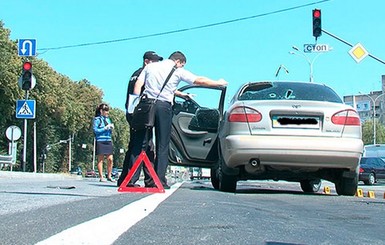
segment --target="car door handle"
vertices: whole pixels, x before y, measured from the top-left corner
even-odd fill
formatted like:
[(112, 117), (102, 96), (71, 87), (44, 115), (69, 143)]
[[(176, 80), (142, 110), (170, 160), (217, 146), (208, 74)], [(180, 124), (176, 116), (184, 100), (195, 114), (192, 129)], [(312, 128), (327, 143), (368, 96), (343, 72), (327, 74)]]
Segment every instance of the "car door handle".
[(207, 138), (209, 139), (205, 139), (203, 142), (203, 146), (206, 146), (204, 145), (208, 144), (212, 142), (212, 138)]

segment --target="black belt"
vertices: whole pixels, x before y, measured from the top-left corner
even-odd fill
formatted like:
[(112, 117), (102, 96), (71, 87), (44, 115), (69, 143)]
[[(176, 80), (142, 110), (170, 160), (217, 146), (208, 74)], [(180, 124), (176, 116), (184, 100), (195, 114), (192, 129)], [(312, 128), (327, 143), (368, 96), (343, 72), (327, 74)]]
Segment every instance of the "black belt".
[(141, 100), (146, 101), (150, 101), (148, 102), (152, 101), (151, 102), (155, 101), (158, 102), (162, 102), (167, 103), (171, 105), (171, 102), (167, 101), (163, 101), (158, 99), (148, 98), (147, 95), (143, 95), (141, 98)]

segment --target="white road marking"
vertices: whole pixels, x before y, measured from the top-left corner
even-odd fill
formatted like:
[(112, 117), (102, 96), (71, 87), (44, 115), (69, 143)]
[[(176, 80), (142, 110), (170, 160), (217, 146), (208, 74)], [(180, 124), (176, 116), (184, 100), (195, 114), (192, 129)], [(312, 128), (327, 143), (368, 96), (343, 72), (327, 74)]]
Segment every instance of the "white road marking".
[[(164, 193), (159, 193), (153, 194), (130, 204), (118, 210), (67, 229), (57, 234), (37, 243), (37, 245), (66, 244), (111, 244), (119, 238), (119, 236), (125, 232), (135, 224), (155, 210), (157, 206), (171, 195), (175, 191), (179, 188), (182, 183), (176, 183), (168, 190)], [(108, 229), (104, 224), (108, 224)], [(122, 217), (126, 217), (123, 220)]]

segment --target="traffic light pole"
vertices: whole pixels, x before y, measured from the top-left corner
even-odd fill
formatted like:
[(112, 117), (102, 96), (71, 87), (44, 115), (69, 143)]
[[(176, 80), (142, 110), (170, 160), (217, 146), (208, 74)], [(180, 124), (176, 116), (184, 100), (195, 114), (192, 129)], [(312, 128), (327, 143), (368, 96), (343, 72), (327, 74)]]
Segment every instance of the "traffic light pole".
[[(335, 35), (334, 35), (327, 31), (323, 29), (322, 28), (322, 32), (323, 32), (332, 37), (346, 44), (351, 47), (355, 46), (346, 41), (340, 38)], [(385, 61), (382, 60), (377, 57), (376, 57), (369, 53), (368, 56), (369, 56), (374, 59), (378, 61), (383, 64), (385, 64)]]
[[(22, 167), (24, 173), (26, 170), (26, 158), (27, 142), (27, 119), (24, 119), (24, 129), (23, 146), (23, 154)], [(29, 92), (27, 89), (25, 95), (25, 100), (28, 100)]]

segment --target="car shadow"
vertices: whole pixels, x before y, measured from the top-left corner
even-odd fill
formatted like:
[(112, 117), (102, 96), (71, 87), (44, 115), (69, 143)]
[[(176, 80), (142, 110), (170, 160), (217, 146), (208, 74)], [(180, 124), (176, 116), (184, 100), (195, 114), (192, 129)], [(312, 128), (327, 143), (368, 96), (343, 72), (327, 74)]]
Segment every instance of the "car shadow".
[[(256, 187), (252, 188), (241, 188), (243, 189), (237, 188), (236, 193), (239, 194), (282, 194), (301, 195), (319, 196), (320, 194), (321, 196), (325, 195), (325, 194), (321, 192), (311, 193), (306, 193), (302, 191), (298, 190), (293, 190), (273, 189), (269, 189), (263, 188)], [(333, 194), (328, 194), (331, 195), (335, 195)]]
[[(301, 190), (286, 189), (278, 188), (280, 187), (274, 188), (270, 188), (262, 187), (261, 185), (243, 184), (238, 184), (237, 187), (235, 194), (281, 194), (304, 195), (325, 196), (326, 194), (324, 193), (320, 190), (318, 192), (314, 193), (306, 193)], [(200, 191), (217, 191), (219, 190), (215, 190), (211, 184), (200, 181), (193, 181), (195, 182), (187, 183), (183, 184), (180, 188), (191, 189), (189, 190)], [(327, 194), (328, 195), (335, 196), (338, 194), (334, 193), (329, 193), (331, 194)]]

